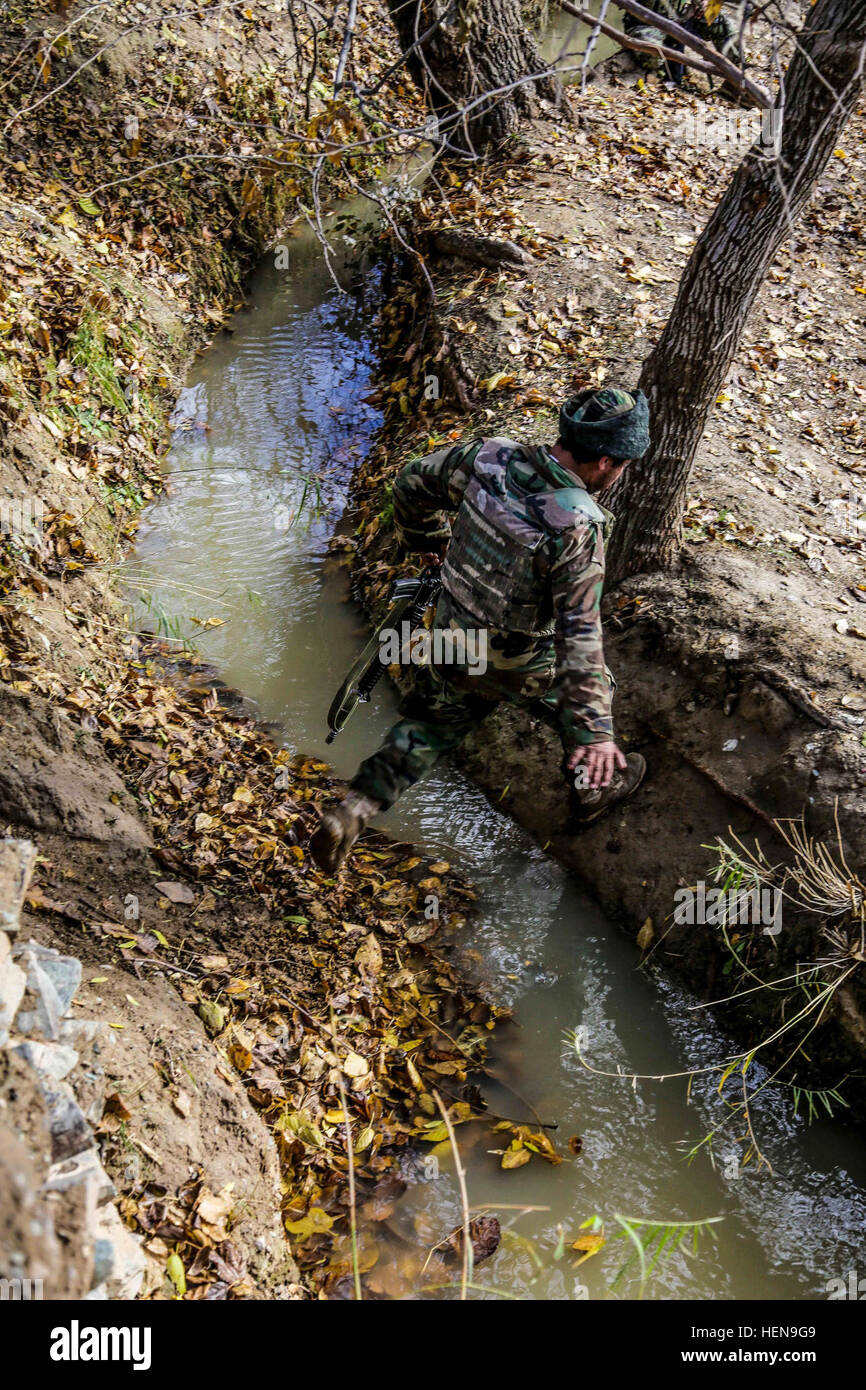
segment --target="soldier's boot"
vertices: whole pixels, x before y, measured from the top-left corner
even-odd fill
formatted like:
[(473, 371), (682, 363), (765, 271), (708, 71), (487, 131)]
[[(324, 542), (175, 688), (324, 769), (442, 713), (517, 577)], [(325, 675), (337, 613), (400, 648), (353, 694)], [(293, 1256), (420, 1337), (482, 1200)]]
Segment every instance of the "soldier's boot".
[(318, 826), (310, 841), (310, 853), (317, 866), (323, 871), (333, 875), (339, 870), (356, 840), (369, 821), (381, 808), (382, 802), (351, 789), (342, 802), (335, 803), (323, 812)]
[(633, 752), (627, 755), (625, 769), (616, 771), (609, 785), (605, 788), (585, 789), (575, 789), (571, 818), (574, 828), (581, 828), (597, 820), (615, 805), (620, 803), (632, 795), (642, 783), (646, 770), (646, 762), (641, 754)]

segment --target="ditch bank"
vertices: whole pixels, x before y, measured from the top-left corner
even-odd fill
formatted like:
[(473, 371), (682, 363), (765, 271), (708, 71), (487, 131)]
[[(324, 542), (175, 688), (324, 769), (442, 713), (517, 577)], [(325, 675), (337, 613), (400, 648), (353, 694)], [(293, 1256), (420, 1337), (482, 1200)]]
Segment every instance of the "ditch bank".
[[(480, 1113), (460, 1097), (496, 1014), (455, 972), (446, 941), (472, 895), (447, 869), (375, 835), (354, 872), (335, 883), (316, 874), (304, 851), (320, 802), (336, 792), (325, 763), (289, 756), (203, 661), (132, 632), (116, 571), (144, 506), (162, 491), (166, 423), (192, 354), (240, 303), (242, 278), (308, 189), (251, 163), (252, 140), (281, 146), (294, 122), (299, 72), (313, 141), (325, 100), (298, 58), (297, 34), (278, 24), (266, 3), (227, 11), (218, 36), (192, 16), (168, 22), (158, 7), (115, 5), (109, 17), (29, 7), (3, 31), (7, 135), (0, 173), (3, 269), (0, 493), (13, 509), (0, 541), (0, 807), (4, 845), (26, 845), (28, 871), (3, 900), (10, 931), (0, 937), (0, 1012), (4, 1190), (16, 1196), (0, 1238), (0, 1276), (41, 1278), (46, 1299), (79, 1295), (203, 1299), (352, 1295), (349, 1165), (363, 1201), (357, 1262), (369, 1272), (379, 1255), (370, 1233), (403, 1190), (400, 1157), (442, 1124), (433, 1092), (446, 1091), (455, 1120)], [(386, 15), (360, 25), (354, 62), (384, 66), (392, 59)], [(135, 1252), (122, 1262), (98, 1243), (97, 1221), (122, 1220)], [(77, 983), (56, 999), (36, 969), (45, 952), (57, 976)], [(22, 1264), (19, 1238), (33, 1216), (45, 1246)], [(100, 1020), (96, 1047), (72, 1046), (77, 1021)], [(422, 911), (432, 881), (442, 916), (431, 926)], [(328, 165), (322, 193), (342, 191)]]
[[(576, 837), (566, 832), (568, 801), (555, 736), (526, 713), (501, 709), (467, 740), (459, 759), (497, 808), (506, 808), (636, 939), (648, 965), (674, 970), (704, 1001), (718, 1000), (722, 1022), (799, 1092), (839, 1092), (858, 1120), (863, 1120), (866, 987), (863, 966), (863, 868), (866, 837), (863, 526), (857, 499), (864, 472), (860, 354), (862, 234), (856, 199), (862, 110), (792, 242), (780, 252), (752, 315), (698, 457), (685, 519), (685, 545), (677, 572), (639, 576), (605, 596), (605, 649), (619, 685), (614, 708), (618, 741), (648, 758), (648, 777), (637, 798)], [(557, 403), (577, 388), (606, 381), (632, 383), (672, 301), (677, 276), (736, 156), (729, 150), (676, 143), (675, 133), (718, 118), (698, 91), (671, 92), (627, 72), (597, 77), (581, 100), (577, 129), (538, 122), (515, 161), (439, 171), (439, 197), (428, 188), (416, 208), (410, 239), (426, 252), (426, 276), (413, 259), (397, 261), (401, 290), (391, 297), (383, 334), (391, 365), (374, 400), (386, 411), (385, 438), (355, 478), (356, 576), (361, 601), (378, 612), (394, 572), (389, 485), (403, 461), (475, 432), (554, 441)], [(773, 885), (783, 892), (782, 929), (673, 919), (676, 905), (703, 882), (709, 889)]]

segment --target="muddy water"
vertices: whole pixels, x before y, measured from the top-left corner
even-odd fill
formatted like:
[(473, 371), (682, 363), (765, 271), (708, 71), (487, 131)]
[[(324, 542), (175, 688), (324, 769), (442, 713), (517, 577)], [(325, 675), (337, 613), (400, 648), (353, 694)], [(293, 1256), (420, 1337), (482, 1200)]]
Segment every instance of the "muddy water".
[[(579, 84), (586, 69), (602, 61), (618, 50), (618, 43), (600, 32), (590, 44), (592, 33), (590, 27), (552, 4), (539, 46), (540, 55), (549, 63), (555, 64), (562, 81), (568, 84)], [(613, 5), (609, 5), (605, 14), (606, 23), (618, 29), (622, 27), (622, 13)], [(590, 4), (580, 6), (595, 15), (600, 14), (600, 0), (591, 0)]]
[[(697, 1082), (688, 1098), (684, 1080), (638, 1083), (590, 1076), (563, 1039), (566, 1029), (584, 1028), (586, 1058), (600, 1072), (676, 1073), (726, 1056), (726, 1044), (692, 999), (639, 969), (638, 955), (572, 882), (454, 768), (446, 764), (383, 819), (389, 828), (466, 871), (479, 887), (479, 913), (464, 935), (501, 999), (513, 1005), (517, 1023), (505, 1033), (497, 1060), (505, 1075), (545, 1122), (566, 1158), (557, 1168), (536, 1159), (519, 1171), (503, 1172), (492, 1140), (464, 1127), (470, 1201), (495, 1207), (506, 1230), (499, 1252), (477, 1270), (479, 1282), (521, 1298), (635, 1297), (639, 1287), (631, 1273), (613, 1285), (627, 1248), (620, 1239), (578, 1270), (555, 1253), (562, 1232), (572, 1240), (590, 1216), (677, 1220), (722, 1216), (717, 1243), (704, 1242), (697, 1259), (678, 1253), (658, 1266), (645, 1290), (648, 1297), (825, 1299), (827, 1281), (866, 1267), (866, 1156), (862, 1143), (835, 1124), (808, 1127), (791, 1117), (787, 1095), (767, 1090), (755, 1110), (755, 1129), (774, 1171), (737, 1170), (738, 1134), (725, 1129), (717, 1142), (715, 1168), (704, 1150), (690, 1165), (683, 1155), (725, 1116), (711, 1082)], [(146, 579), (168, 615), (197, 632), (200, 649), (281, 728), (286, 746), (332, 759), (344, 775), (373, 747), (393, 716), (395, 700), (385, 683), (330, 750), (325, 745), (325, 709), (365, 630), (339, 575), (326, 573), (326, 543), (344, 508), (349, 477), (377, 424), (376, 412), (361, 402), (376, 364), (371, 329), (377, 294), (375, 274), (366, 273), (348, 293), (336, 290), (316, 246), (305, 237), (290, 241), (289, 267), (278, 271), (269, 257), (254, 281), (250, 303), (196, 364), (176, 410), (178, 427), (170, 459), (170, 495), (147, 513), (130, 573)], [(435, 1170), (415, 1171), (394, 1218), (388, 1261), (442, 1238), (460, 1219), (457, 1189), (447, 1158)], [(533, 1118), (510, 1089), (490, 1086), (490, 1107), (515, 1119)], [(318, 475), (318, 492), (305, 491), (296, 470)], [(222, 618), (223, 625), (204, 632), (189, 619)], [(567, 1140), (577, 1134), (583, 1141), (579, 1156), (569, 1154)]]

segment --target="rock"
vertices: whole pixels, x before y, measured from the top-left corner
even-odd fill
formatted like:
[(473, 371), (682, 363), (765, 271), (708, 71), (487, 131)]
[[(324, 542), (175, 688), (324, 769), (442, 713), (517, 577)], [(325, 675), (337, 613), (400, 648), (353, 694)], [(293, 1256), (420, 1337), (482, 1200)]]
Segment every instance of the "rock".
[(30, 840), (6, 838), (0, 841), (0, 929), (13, 935), (18, 931), (20, 910), (30, 878), (37, 853), (35, 845)]
[(115, 1250), (111, 1240), (103, 1237), (95, 1239), (93, 1245), (93, 1272), (97, 1285), (102, 1285), (113, 1272), (115, 1264)]
[(43, 1086), (48, 1111), (49, 1125), (52, 1141), (52, 1163), (58, 1163), (93, 1146), (94, 1138), (92, 1131), (68, 1084), (62, 1081), (51, 1088)]
[(73, 1048), (60, 1044), (41, 1043), (29, 1039), (16, 1045), (13, 1050), (32, 1066), (48, 1085), (61, 1081), (78, 1063), (79, 1055)]
[(68, 1009), (80, 984), (82, 968), (80, 961), (73, 957), (61, 956), (57, 951), (31, 941), (15, 946), (13, 953), (27, 971), (27, 986), (35, 997), (35, 1009), (20, 1012), (16, 1021), (18, 1031), (25, 1034), (38, 1031), (45, 1037), (55, 1041), (59, 1037), (61, 1020)]
[[(108, 1271), (102, 1275), (100, 1282), (104, 1281), (106, 1296), (113, 1300), (133, 1300), (138, 1293), (144, 1276), (146, 1261), (139, 1239), (125, 1227), (113, 1205), (107, 1204), (98, 1211), (95, 1226), (95, 1241), (100, 1253), (106, 1245), (110, 1249), (111, 1261)], [(95, 1248), (95, 1265), (102, 1262)]]
[(38, 1153), (33, 1153), (6, 1127), (0, 1129), (0, 1190), (3, 1196), (0, 1212), (0, 1279), (41, 1281), (49, 1291), (62, 1286), (63, 1254), (51, 1219), (39, 1194)]
[(12, 1024), (24, 995), (26, 984), (26, 977), (24, 973), (11, 957), (10, 939), (5, 932), (0, 932), (0, 1047), (5, 1046), (8, 1041)]
[(51, 980), (57, 993), (61, 1016), (67, 1012), (80, 985), (82, 972), (81, 962), (77, 958), (60, 955), (57, 950), (44, 946), (37, 942), (32, 941), (25, 944), (25, 948), (32, 952), (39, 960), (41, 967)]
[(46, 1192), (65, 1192), (76, 1186), (87, 1184), (92, 1184), (97, 1205), (101, 1205), (112, 1199), (116, 1191), (114, 1185), (105, 1170), (95, 1146), (82, 1151), (67, 1159), (53, 1164), (41, 1189)]
[(82, 1052), (92, 1043), (97, 1044), (94, 1050), (98, 1055), (105, 1046), (111, 1047), (116, 1041), (114, 1034), (107, 1024), (100, 1020), (90, 1019), (64, 1019), (60, 1024), (59, 1041), (75, 1047)]

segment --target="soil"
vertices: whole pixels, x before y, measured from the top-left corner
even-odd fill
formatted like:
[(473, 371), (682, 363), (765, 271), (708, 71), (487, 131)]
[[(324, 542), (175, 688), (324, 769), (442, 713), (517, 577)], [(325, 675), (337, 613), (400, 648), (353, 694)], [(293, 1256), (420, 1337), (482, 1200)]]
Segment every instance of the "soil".
[[(99, 1133), (103, 1160), (118, 1189), (117, 1208), (149, 1256), (144, 1296), (200, 1299), (353, 1295), (348, 1168), (357, 1183), (362, 1268), (368, 1272), (379, 1258), (372, 1232), (404, 1188), (400, 1162), (410, 1146), (440, 1135), (439, 1093), (457, 1125), (485, 1115), (470, 1075), (483, 1064), (486, 1039), (498, 1013), (456, 969), (449, 941), (472, 897), (450, 871), (377, 834), (369, 837), (337, 883), (318, 874), (304, 850), (320, 804), (340, 792), (326, 765), (284, 756), (234, 692), (195, 659), (132, 633), (115, 572), (144, 505), (161, 490), (168, 415), (191, 356), (240, 302), (244, 276), (279, 229), (297, 215), (331, 126), (324, 117), (327, 89), (308, 61), (334, 62), (333, 36), (299, 35), (262, 0), (224, 16), (220, 32), (189, 17), (167, 22), (161, 6), (124, 2), (98, 14), (85, 7), (20, 6), (4, 28), (6, 145), (0, 153), (0, 259), (3, 263), (0, 498), (41, 508), (41, 531), (4, 526), (0, 542), (0, 825), (35, 842), (40, 854), (22, 915), (22, 934), (81, 958), (85, 979), (74, 1007), (110, 1022), (115, 1036)], [(4, 1134), (3, 1171), (35, 1175), (42, 1114), (13, 1077), (16, 1138)], [(360, 19), (349, 72), (376, 77), (396, 56), (385, 10)], [(72, 1271), (52, 1286), (87, 1289), (89, 1258), (70, 1228), (65, 1249)], [(330, 160), (319, 177), (323, 198), (352, 190)], [(307, 144), (286, 178), (285, 149), (300, 121)], [(396, 117), (407, 99), (399, 81), (387, 96)], [(23, 1197), (9, 1219), (25, 1229), (29, 1210)], [(430, 892), (438, 898), (440, 917), (424, 916)]]

